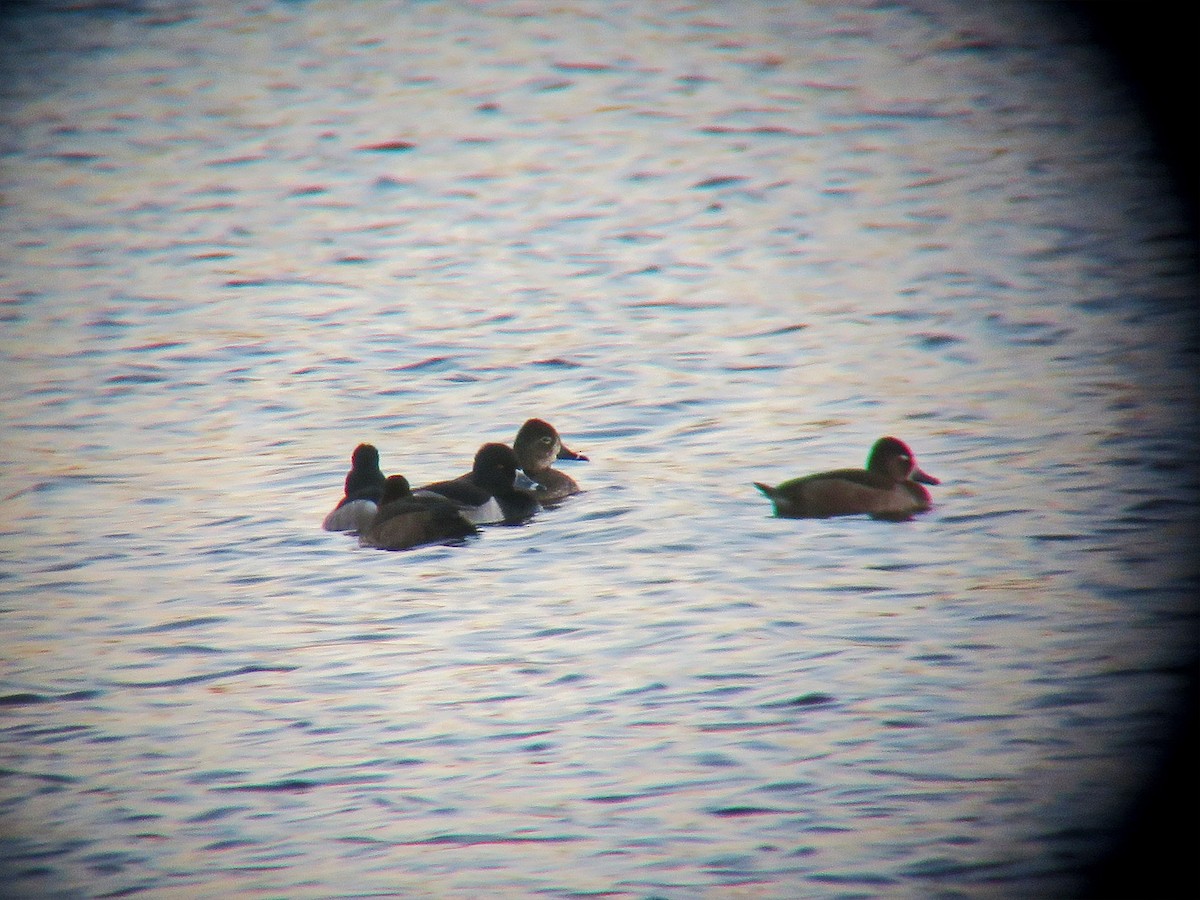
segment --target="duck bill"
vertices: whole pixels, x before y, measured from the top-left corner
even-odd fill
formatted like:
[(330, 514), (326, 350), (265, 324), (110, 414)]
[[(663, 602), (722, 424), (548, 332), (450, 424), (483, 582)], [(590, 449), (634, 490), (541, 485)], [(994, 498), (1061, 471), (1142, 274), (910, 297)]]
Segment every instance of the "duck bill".
[(910, 476), (911, 480), (930, 485), (940, 485), (940, 480), (935, 477), (930, 475), (918, 468), (914, 468)]
[(556, 458), (560, 460), (566, 459), (567, 460), (588, 461), (588, 457), (584, 455), (571, 450), (564, 445), (560, 445), (560, 448)]

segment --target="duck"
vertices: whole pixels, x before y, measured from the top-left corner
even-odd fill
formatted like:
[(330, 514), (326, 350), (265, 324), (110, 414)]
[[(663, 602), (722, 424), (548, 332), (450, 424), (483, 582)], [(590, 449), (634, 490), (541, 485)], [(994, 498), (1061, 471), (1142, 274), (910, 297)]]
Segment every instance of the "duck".
[(455, 479), (425, 485), (413, 491), (414, 497), (436, 495), (452, 502), (464, 518), (473, 524), (517, 524), (531, 518), (541, 507), (533, 492), (515, 486), (518, 463), (513, 449), (503, 443), (485, 443), (475, 454), (472, 471)]
[(866, 514), (878, 519), (901, 521), (932, 508), (931, 496), (923, 484), (938, 485), (940, 481), (920, 469), (909, 446), (895, 437), (887, 436), (876, 441), (870, 450), (865, 469), (848, 468), (815, 474), (786, 481), (774, 487), (755, 481), (755, 486), (773, 502), (776, 516), (789, 518), (822, 518), (847, 515)]
[(387, 478), (377, 512), (370, 523), (360, 532), (359, 541), (362, 546), (388, 550), (404, 550), (428, 544), (461, 539), (478, 533), (476, 527), (462, 516), (455, 504), (435, 494), (416, 497), (404, 475), (393, 475)]
[(575, 480), (568, 475), (551, 467), (559, 459), (587, 461), (588, 457), (569, 449), (562, 443), (560, 435), (552, 425), (542, 419), (531, 418), (522, 425), (514, 439), (512, 446), (520, 468), (529, 480), (536, 498), (543, 503), (554, 502), (581, 491)]
[(351, 469), (345, 479), (343, 498), (323, 520), (323, 529), (327, 531), (348, 532), (359, 532), (372, 522), (384, 492), (386, 477), (380, 468), (380, 455), (376, 447), (363, 442), (354, 449), (351, 459)]

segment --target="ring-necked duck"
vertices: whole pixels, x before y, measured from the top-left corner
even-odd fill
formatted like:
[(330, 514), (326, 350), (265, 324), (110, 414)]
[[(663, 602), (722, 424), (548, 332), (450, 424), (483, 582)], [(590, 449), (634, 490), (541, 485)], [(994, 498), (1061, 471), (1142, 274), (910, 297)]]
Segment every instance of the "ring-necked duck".
[(386, 478), (379, 465), (379, 452), (373, 445), (364, 443), (356, 447), (352, 455), (352, 467), (345, 479), (344, 496), (335, 508), (324, 518), (323, 529), (329, 531), (362, 531), (371, 521), (377, 512), (379, 501), (383, 495)]
[(557, 459), (587, 461), (588, 457), (566, 448), (555, 428), (543, 420), (534, 418), (528, 420), (522, 425), (513, 442), (513, 449), (521, 469), (536, 486), (534, 490), (535, 495), (541, 502), (553, 502), (579, 492), (579, 485), (568, 475), (551, 467)]
[(435, 494), (415, 497), (407, 480), (402, 474), (388, 477), (375, 519), (360, 534), (360, 544), (385, 550), (403, 550), (427, 544), (463, 538), (477, 533), (477, 529), (461, 515), (453, 503)]
[(773, 501), (776, 516), (794, 518), (819, 518), (866, 513), (879, 519), (902, 520), (932, 508), (930, 493), (919, 482), (936, 485), (940, 482), (917, 467), (915, 458), (907, 445), (894, 437), (883, 437), (872, 446), (865, 469), (841, 469), (789, 480), (774, 488), (756, 481), (754, 485)]
[(531, 517), (539, 510), (539, 504), (532, 492), (514, 487), (517, 467), (517, 459), (512, 449), (505, 444), (487, 443), (482, 446), (475, 456), (472, 471), (456, 479), (425, 485), (414, 491), (414, 497), (434, 493), (453, 502), (463, 517), (474, 524), (518, 523)]

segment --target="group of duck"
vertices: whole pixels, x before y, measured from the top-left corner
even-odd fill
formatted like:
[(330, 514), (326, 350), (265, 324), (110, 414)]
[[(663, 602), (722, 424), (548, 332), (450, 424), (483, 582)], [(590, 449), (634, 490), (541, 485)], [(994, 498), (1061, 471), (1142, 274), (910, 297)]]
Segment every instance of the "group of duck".
[(581, 490), (573, 478), (552, 466), (559, 459), (586, 461), (587, 457), (568, 449), (553, 426), (541, 419), (530, 419), (522, 425), (511, 446), (500, 443), (484, 443), (475, 455), (471, 471), (456, 478), (428, 484), (414, 490), (403, 475), (385, 476), (380, 468), (379, 451), (371, 444), (360, 444), (351, 455), (352, 467), (346, 478), (343, 498), (324, 520), (323, 526), (326, 531), (358, 532), (361, 545), (394, 551), (476, 535), (480, 524), (518, 524), (532, 517), (545, 504), (555, 503)]
[[(413, 490), (404, 475), (384, 476), (377, 447), (363, 443), (354, 450), (341, 501), (324, 519), (324, 530), (357, 533), (362, 545), (392, 551), (457, 540), (477, 534), (479, 524), (520, 524), (535, 515), (543, 505), (553, 504), (581, 491), (574, 479), (552, 466), (559, 460), (587, 461), (587, 457), (566, 447), (554, 426), (536, 417), (523, 423), (511, 446), (500, 443), (484, 443), (476, 453), (471, 471), (454, 479), (431, 483)], [(921, 470), (907, 444), (893, 437), (881, 437), (872, 447), (864, 469), (845, 468), (789, 480), (773, 487), (756, 481), (754, 485), (772, 501), (776, 516), (787, 518), (821, 518), (861, 514), (888, 520), (905, 520), (932, 507), (932, 499), (923, 484), (938, 485), (940, 481)]]

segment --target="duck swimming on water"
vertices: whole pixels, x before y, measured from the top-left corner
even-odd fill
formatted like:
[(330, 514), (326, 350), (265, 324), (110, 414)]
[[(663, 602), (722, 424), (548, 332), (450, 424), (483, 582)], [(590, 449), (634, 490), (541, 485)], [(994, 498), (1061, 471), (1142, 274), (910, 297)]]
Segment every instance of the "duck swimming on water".
[(569, 475), (551, 467), (559, 459), (587, 461), (588, 457), (569, 449), (562, 443), (560, 435), (553, 426), (541, 419), (534, 418), (528, 420), (522, 425), (513, 442), (513, 449), (521, 469), (534, 485), (534, 494), (542, 503), (551, 503), (581, 491), (580, 487)]
[(388, 550), (402, 550), (424, 545), (468, 537), (477, 533), (476, 527), (462, 516), (455, 504), (435, 494), (414, 497), (406, 478), (400, 474), (388, 477), (377, 512), (372, 521), (360, 534), (360, 545)]
[(820, 518), (860, 514), (867, 514), (879, 519), (903, 520), (932, 508), (931, 496), (923, 484), (937, 485), (941, 482), (920, 469), (910, 448), (896, 437), (884, 437), (876, 441), (870, 451), (865, 469), (848, 468), (819, 473), (786, 481), (774, 487), (758, 482), (753, 484), (773, 502), (776, 516), (791, 518)]
[(363, 443), (356, 447), (351, 457), (352, 467), (345, 479), (344, 496), (334, 509), (324, 518), (323, 527), (325, 531), (349, 531), (360, 532), (369, 524), (376, 514), (379, 502), (384, 492), (386, 477), (380, 468), (380, 456), (377, 448), (370, 444)]
[(486, 443), (476, 453), (471, 472), (454, 479), (425, 485), (412, 492), (417, 497), (432, 494), (448, 500), (455, 505), (462, 516), (473, 524), (517, 524), (533, 516), (541, 507), (532, 492), (514, 486), (518, 464), (514, 451), (506, 445), (498, 443)]

